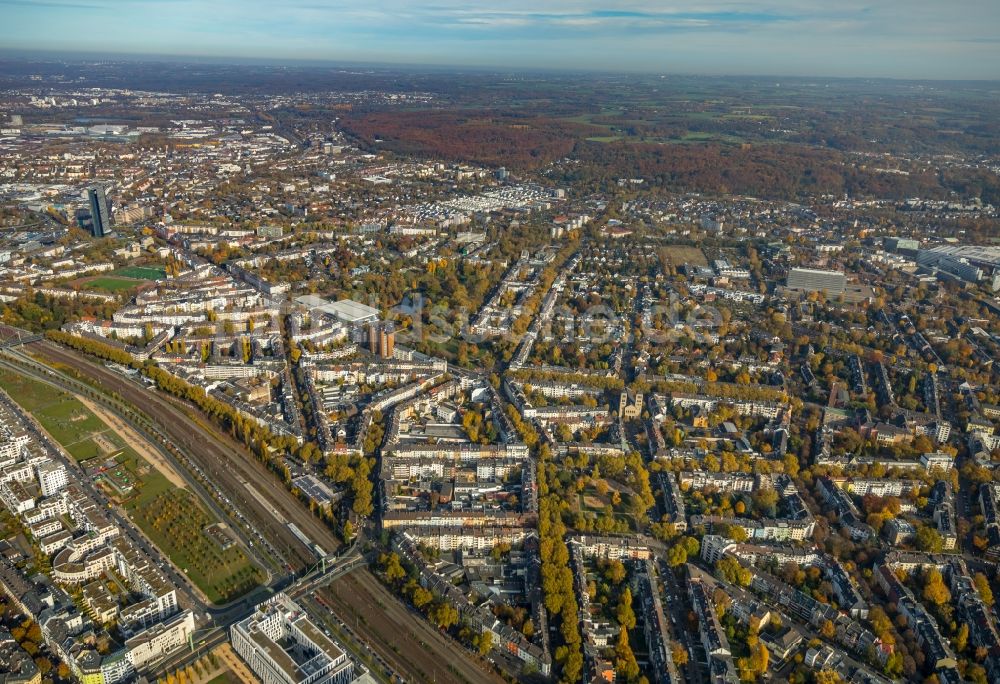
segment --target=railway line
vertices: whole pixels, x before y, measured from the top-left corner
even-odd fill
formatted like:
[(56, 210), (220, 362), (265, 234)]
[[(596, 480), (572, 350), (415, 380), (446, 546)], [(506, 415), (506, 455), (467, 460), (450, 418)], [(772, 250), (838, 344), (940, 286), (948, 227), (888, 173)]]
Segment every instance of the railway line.
[[(144, 412), (173, 444), (184, 452), (224, 493), (229, 504), (245, 512), (249, 523), (270, 540), (287, 561), (286, 570), (297, 572), (316, 562), (313, 550), (301, 542), (286, 524), (292, 521), (308, 537), (325, 549), (337, 549), (340, 541), (324, 524), (313, 516), (286, 488), (275, 481), (276, 477), (243, 446), (230, 436), (212, 426), (198, 414), (197, 410), (181, 400), (150, 389), (120, 374), (49, 341), (37, 341), (26, 345), (26, 350), (37, 358), (71, 368), (106, 391), (114, 393), (128, 404)], [(248, 490), (246, 483), (252, 484), (256, 496)]]
[(363, 569), (347, 574), (311, 595), (312, 599), (336, 615), (393, 670), (399, 672), (410, 682), (451, 682), (468, 684), (493, 683), (499, 684), (503, 679), (480, 663), (473, 660), (464, 648), (432, 626), (429, 622), (385, 588), (371, 572)]
[[(150, 444), (154, 445), (184, 473), (184, 478), (201, 499), (220, 519), (229, 521), (259, 565), (270, 569), (271, 578), (278, 577), (288, 572), (287, 551), (279, 551), (272, 543), (265, 521), (257, 519), (253, 510), (236, 507), (233, 501), (214, 476), (209, 478), (205, 471), (195, 460), (189, 450), (182, 449), (176, 440), (162, 430), (147, 414), (137, 412), (133, 406), (112, 395), (101, 393), (98, 400), (149, 437)], [(92, 393), (97, 392), (91, 385), (57, 371), (29, 357), (9, 352), (0, 365), (31, 374), (70, 393)]]

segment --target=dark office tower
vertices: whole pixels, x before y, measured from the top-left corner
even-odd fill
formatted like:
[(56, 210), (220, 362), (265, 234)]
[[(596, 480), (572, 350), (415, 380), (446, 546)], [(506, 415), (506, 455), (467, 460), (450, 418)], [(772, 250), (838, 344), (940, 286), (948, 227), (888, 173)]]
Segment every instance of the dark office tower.
[(103, 237), (109, 232), (112, 224), (112, 219), (109, 204), (104, 189), (98, 185), (87, 189), (92, 220), (92, 235), (95, 237)]

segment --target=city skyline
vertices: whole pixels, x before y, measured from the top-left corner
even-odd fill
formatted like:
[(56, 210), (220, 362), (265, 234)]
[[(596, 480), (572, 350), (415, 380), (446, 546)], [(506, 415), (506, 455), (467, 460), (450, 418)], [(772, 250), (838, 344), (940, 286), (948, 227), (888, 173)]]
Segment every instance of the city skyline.
[(35, 2), (0, 0), (8, 19), (0, 30), (0, 41), (8, 51), (54, 51), (112, 55), (371, 63), (652, 72), (656, 73), (753, 74), (829, 77), (881, 77), (915, 79), (992, 79), (998, 76), (994, 65), (1000, 62), (1000, 42), (993, 33), (1000, 20), (1000, 5), (979, 0), (945, 4), (934, 2), (886, 2), (876, 6), (850, 0), (830, 8), (812, 0), (780, 2), (704, 2), (695, 9), (676, 3), (631, 2), (610, 4), (581, 0), (528, 3), (519, 0), (494, 10), (451, 2), (428, 3), (393, 0), (371, 7), (357, 0), (335, 2), (295, 0), (274, 13), (261, 1), (204, 3), (185, 0), (74, 0)]

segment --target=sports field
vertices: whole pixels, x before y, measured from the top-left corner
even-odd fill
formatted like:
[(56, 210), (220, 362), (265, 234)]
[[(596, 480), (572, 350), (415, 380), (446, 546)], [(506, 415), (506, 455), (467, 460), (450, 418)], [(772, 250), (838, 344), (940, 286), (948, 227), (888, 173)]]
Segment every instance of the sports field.
[(90, 279), (82, 284), (87, 289), (108, 291), (113, 293), (134, 288), (141, 284), (139, 281), (132, 279), (118, 278), (110, 276), (101, 276)]
[(707, 266), (708, 262), (701, 249), (693, 246), (677, 245), (669, 245), (662, 248), (672, 263), (678, 266), (686, 263), (702, 266)]
[(117, 269), (110, 275), (133, 279), (146, 280), (157, 280), (165, 278), (165, 272), (162, 268), (133, 266)]

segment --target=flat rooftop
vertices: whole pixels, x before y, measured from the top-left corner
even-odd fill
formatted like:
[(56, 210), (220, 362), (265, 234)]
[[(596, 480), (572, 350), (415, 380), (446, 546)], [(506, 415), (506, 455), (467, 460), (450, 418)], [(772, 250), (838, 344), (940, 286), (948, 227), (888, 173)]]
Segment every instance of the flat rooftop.
[(336, 661), (344, 655), (344, 651), (322, 631), (316, 627), (309, 617), (305, 615), (302, 615), (292, 622), (319, 648), (322, 653), (332, 661)]
[(305, 678), (299, 669), (294, 659), (278, 644), (260, 631), (254, 631), (249, 635), (259, 649), (267, 653), (274, 664), (281, 669), (289, 680), (298, 682), (304, 680)]
[(328, 501), (332, 500), (335, 494), (326, 484), (314, 476), (309, 475), (296, 478), (293, 482), (293, 484), (311, 498), (320, 501)]
[(329, 305), (329, 308), (342, 320), (349, 322), (360, 321), (372, 318), (377, 319), (380, 315), (379, 310), (361, 303), (356, 302), (352, 300), (345, 299)]
[(265, 655), (274, 673), (284, 681), (296, 684), (315, 678), (320, 671), (329, 670), (330, 674), (354, 669), (354, 664), (340, 645), (318, 628), (294, 601), (282, 594), (268, 602), (259, 605), (255, 614), (234, 626), (243, 636), (251, 641), (253, 650)]
[(381, 314), (379, 310), (370, 306), (348, 299), (342, 300), (332, 303), (321, 297), (314, 295), (305, 295), (297, 298), (296, 301), (304, 306), (321, 311), (329, 315), (333, 316), (346, 323), (357, 323), (378, 320)]

